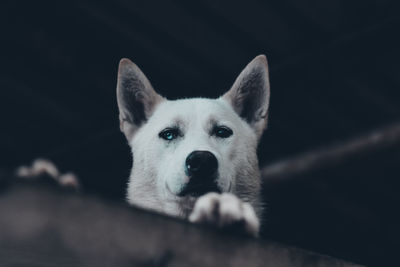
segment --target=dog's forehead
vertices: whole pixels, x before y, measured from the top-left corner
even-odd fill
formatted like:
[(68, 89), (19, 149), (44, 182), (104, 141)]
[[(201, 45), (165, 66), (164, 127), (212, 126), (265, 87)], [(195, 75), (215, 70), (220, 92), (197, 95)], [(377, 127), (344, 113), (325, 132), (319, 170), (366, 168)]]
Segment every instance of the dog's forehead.
[(224, 101), (220, 99), (192, 98), (193, 99), (170, 100), (161, 103), (152, 116), (157, 120), (168, 121), (178, 120), (187, 121), (222, 120), (228, 120), (235, 119), (235, 114), (232, 108)]

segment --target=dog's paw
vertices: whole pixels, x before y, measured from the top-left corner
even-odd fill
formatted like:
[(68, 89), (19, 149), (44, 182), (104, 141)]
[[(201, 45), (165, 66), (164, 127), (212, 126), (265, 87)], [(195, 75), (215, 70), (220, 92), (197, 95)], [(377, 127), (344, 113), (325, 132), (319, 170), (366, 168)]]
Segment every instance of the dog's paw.
[(58, 169), (51, 161), (42, 159), (36, 159), (31, 166), (21, 166), (17, 169), (15, 173), (17, 177), (24, 179), (27, 181), (33, 181), (39, 179), (48, 179), (46, 180), (59, 185), (65, 188), (71, 189), (77, 191), (80, 189), (80, 185), (78, 177), (72, 173), (66, 173), (62, 174)]
[(232, 194), (228, 193), (219, 194), (215, 193), (208, 193), (197, 200), (190, 216), (189, 217), (189, 221), (196, 223), (205, 223), (215, 225), (221, 228), (227, 228), (231, 229), (231, 227), (242, 231), (255, 237), (257, 237), (259, 232), (260, 224), (253, 207), (248, 203), (244, 202)]

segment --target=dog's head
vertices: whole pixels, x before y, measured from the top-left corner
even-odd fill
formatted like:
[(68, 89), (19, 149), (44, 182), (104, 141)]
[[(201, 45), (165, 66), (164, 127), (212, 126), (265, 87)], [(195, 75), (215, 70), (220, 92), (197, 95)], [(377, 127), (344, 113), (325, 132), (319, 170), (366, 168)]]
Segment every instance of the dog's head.
[(139, 194), (140, 187), (148, 192), (152, 190), (158, 196), (172, 196), (176, 197), (197, 196), (210, 191), (230, 192), (258, 190), (259, 184), (258, 164), (256, 154), (257, 143), (266, 127), (270, 93), (267, 62), (265, 56), (259, 56), (250, 62), (238, 77), (230, 90), (218, 99), (195, 98), (170, 101), (155, 92), (148, 80), (138, 67), (128, 59), (122, 59), (119, 66), (117, 90), (118, 105), (120, 113), (120, 127), (132, 148), (134, 163), (130, 186), (137, 187), (133, 193)]

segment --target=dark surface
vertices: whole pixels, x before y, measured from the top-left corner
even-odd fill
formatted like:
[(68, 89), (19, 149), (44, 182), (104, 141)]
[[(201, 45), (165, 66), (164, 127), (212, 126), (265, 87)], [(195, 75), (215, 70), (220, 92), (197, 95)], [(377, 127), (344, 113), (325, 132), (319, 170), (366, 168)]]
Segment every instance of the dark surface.
[(269, 241), (262, 241), (219, 232), (170, 218), (91, 197), (73, 195), (43, 186), (22, 184), (13, 186), (0, 195), (0, 213), (8, 215), (0, 217), (1, 238), (0, 243), (0, 266), (7, 266), (202, 266), (270, 266), (280, 267), (287, 266), (357, 266), (346, 262)]
[[(72, 170), (79, 175), (86, 191), (115, 199), (123, 199), (131, 161), (129, 149), (119, 127), (115, 94), (117, 65), (120, 58), (127, 57), (139, 65), (158, 91), (169, 98), (200, 96), (215, 97), (227, 91), (241, 70), (255, 55), (265, 53), (269, 59), (271, 79), (271, 103), (269, 128), (263, 138), (259, 152), (262, 166), (308, 150), (329, 145), (400, 120), (400, 75), (399, 2), (394, 0), (372, 1), (329, 0), (325, 1), (198, 1), (83, 1), (1, 1), (0, 7), (1, 48), (0, 57), (0, 167), (10, 170), (37, 157), (51, 158), (63, 171)], [(394, 260), (400, 236), (394, 225), (399, 202), (399, 155), (396, 147), (391, 153), (382, 152), (341, 165), (303, 179), (286, 181), (265, 190), (271, 211), (267, 220), (274, 239), (358, 262), (378, 265), (383, 259), (387, 264)]]

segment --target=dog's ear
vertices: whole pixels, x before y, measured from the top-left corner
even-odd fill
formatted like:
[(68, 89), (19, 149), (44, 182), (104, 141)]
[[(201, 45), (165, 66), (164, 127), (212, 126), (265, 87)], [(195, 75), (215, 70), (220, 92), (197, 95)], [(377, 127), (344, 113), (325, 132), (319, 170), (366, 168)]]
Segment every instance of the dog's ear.
[(233, 108), (255, 131), (259, 139), (267, 125), (270, 91), (268, 69), (267, 59), (266, 59), (265, 55), (259, 55), (250, 62), (240, 74), (229, 91), (222, 96), (222, 98), (229, 102)]
[(123, 58), (119, 64), (117, 86), (117, 100), (119, 109), (120, 129), (125, 135), (129, 142), (130, 141), (135, 132), (152, 114), (155, 108), (164, 98), (155, 92), (147, 78), (139, 68), (131, 61), (129, 59)]

